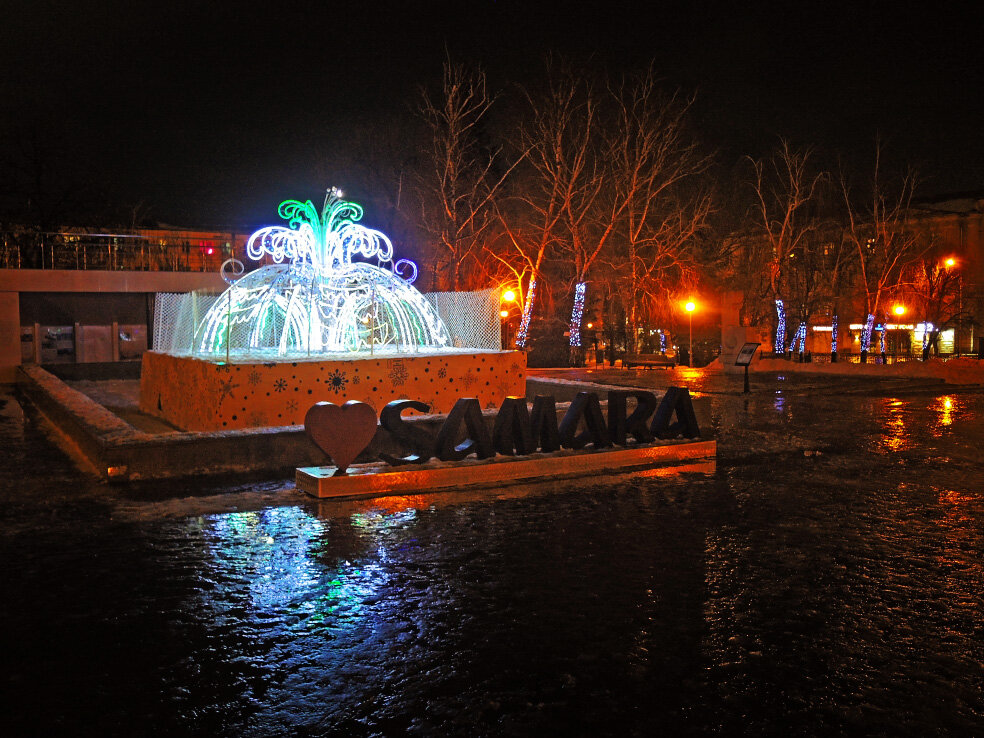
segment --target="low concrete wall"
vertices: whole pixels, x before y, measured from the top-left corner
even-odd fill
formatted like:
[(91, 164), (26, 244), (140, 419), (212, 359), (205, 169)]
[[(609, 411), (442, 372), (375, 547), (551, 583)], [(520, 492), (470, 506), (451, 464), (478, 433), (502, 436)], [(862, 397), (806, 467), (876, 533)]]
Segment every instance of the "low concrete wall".
[(15, 292), (0, 291), (0, 383), (5, 384), (13, 383), (16, 378), (16, 368), (21, 362), (21, 345), (19, 295)]
[[(21, 390), (58, 431), (68, 450), (80, 463), (104, 479), (119, 481), (237, 473), (292, 476), (297, 467), (324, 465), (329, 463), (327, 456), (311, 442), (301, 425), (223, 431), (152, 434), (138, 430), (101, 405), (36, 365), (23, 365), (19, 370)], [(569, 402), (580, 391), (598, 391), (604, 404), (606, 389), (620, 389), (596, 385), (553, 382), (547, 379), (529, 379), (527, 394), (553, 395), (557, 401), (558, 419), (566, 412)], [(381, 452), (400, 457), (406, 453), (383, 428), (378, 427), (373, 441), (356, 461), (364, 463), (376, 460)], [(405, 421), (435, 435), (447, 416), (436, 415), (404, 416)], [(701, 428), (710, 428), (709, 407), (698, 397), (694, 403)], [(497, 409), (482, 412), (491, 433)]]
[(518, 351), (477, 351), (473, 353), (431, 352), (365, 355), (340, 358), (297, 358), (274, 361), (238, 361), (228, 364), (221, 360), (187, 356), (177, 356), (151, 351), (143, 353), (139, 407), (143, 413), (160, 417), (176, 427), (197, 431), (229, 430), (303, 423), (306, 411), (319, 400), (341, 404), (349, 400), (365, 402), (379, 413), (390, 400), (413, 399), (425, 402), (435, 412), (449, 412), (459, 398), (476, 397), (482, 407), (498, 407), (505, 396), (521, 394), (525, 389), (526, 354)]
[[(37, 365), (25, 365), (19, 368), (21, 390), (60, 433), (70, 453), (101, 478), (113, 480), (150, 479), (235, 473), (292, 475), (296, 467), (329, 464), (325, 454), (310, 441), (302, 426), (269, 427), (227, 431), (150, 434), (138, 430), (87, 396), (73, 389)], [(380, 427), (372, 443), (358, 458), (359, 462), (374, 461), (382, 452), (399, 457), (408, 453), (394, 442), (389, 433)], [(404, 419), (435, 435), (446, 417), (442, 415), (421, 415)], [(485, 420), (491, 431), (495, 410), (484, 411)]]
[(227, 286), (217, 272), (110, 271), (84, 270), (57, 270), (0, 269), (0, 292), (40, 292), (44, 293), (67, 292), (110, 292), (127, 293), (186, 292), (198, 290), (223, 291)]
[(140, 380), (141, 362), (137, 360), (122, 360), (115, 362), (72, 363), (41, 365), (48, 372), (65, 381), (78, 381), (82, 380), (95, 381), (120, 380)]
[(21, 364), (20, 333), (21, 326), (20, 293), (142, 293), (208, 291), (222, 291), (227, 287), (218, 273), (67, 270), (0, 269), (0, 385), (18, 381), (17, 367)]
[(52, 423), (68, 443), (70, 451), (76, 451), (99, 476), (108, 479), (162, 478), (193, 475), (244, 472), (288, 471), (299, 465), (321, 463), (324, 457), (307, 438), (302, 428), (292, 427), (206, 433), (189, 433), (149, 434), (136, 429), (97, 403), (36, 365), (25, 365), (20, 368), (21, 388), (25, 395)]

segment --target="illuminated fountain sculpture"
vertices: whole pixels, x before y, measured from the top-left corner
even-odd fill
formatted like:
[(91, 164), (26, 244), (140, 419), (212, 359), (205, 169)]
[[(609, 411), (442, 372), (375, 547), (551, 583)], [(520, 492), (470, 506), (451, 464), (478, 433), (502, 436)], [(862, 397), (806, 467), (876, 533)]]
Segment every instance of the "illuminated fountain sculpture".
[[(258, 261), (268, 256), (274, 262), (233, 281), (200, 322), (194, 337), (194, 354), (206, 356), (293, 357), (317, 354), (370, 353), (378, 350), (402, 352), (448, 348), (451, 343), (447, 330), (433, 306), (412, 286), (417, 270), (413, 263), (405, 259), (394, 261), (392, 242), (382, 233), (357, 224), (364, 212), (358, 204), (341, 199), (338, 190), (331, 190), (319, 215), (313, 203), (290, 200), (281, 203), (278, 211), (290, 227), (270, 226), (253, 233), (246, 246), (249, 257)], [(375, 260), (375, 264), (353, 259)]]
[[(288, 226), (270, 226), (255, 232), (247, 242), (247, 257), (267, 263), (246, 275), (241, 263), (230, 259), (222, 268), (228, 288), (200, 313), (196, 295), (182, 296), (169, 339), (160, 349), (144, 353), (141, 374), (140, 408), (183, 430), (218, 431), (302, 424), (308, 409), (321, 400), (338, 405), (353, 399), (369, 405), (378, 413), (394, 399), (414, 399), (434, 413), (448, 413), (461, 397), (476, 398), (483, 408), (498, 407), (504, 397), (525, 394), (526, 356), (521, 352), (501, 350), (499, 343), (498, 292), (423, 296), (412, 284), (417, 270), (411, 261), (394, 259), (392, 242), (382, 233), (359, 225), (363, 210), (331, 189), (320, 212), (310, 201), (286, 200), (278, 209)], [(484, 343), (485, 328), (493, 329), (495, 344)], [(435, 306), (439, 304), (449, 317), (447, 327)]]

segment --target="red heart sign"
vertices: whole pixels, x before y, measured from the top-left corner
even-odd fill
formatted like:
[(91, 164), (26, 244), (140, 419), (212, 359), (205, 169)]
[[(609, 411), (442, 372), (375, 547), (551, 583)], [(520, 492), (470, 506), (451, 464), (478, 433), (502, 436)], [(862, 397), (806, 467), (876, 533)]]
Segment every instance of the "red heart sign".
[(336, 475), (344, 475), (347, 468), (370, 443), (375, 435), (377, 424), (377, 417), (373, 408), (365, 403), (349, 400), (342, 407), (328, 402), (318, 402), (307, 411), (304, 422), (306, 432), (312, 442), (328, 455), (337, 467)]

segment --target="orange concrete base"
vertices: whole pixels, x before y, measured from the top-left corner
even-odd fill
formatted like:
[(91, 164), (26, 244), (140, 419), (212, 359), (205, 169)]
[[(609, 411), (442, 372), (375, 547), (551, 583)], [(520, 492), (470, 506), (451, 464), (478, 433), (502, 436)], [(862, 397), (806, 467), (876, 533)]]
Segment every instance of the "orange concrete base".
[(526, 353), (514, 351), (489, 351), (470, 353), (439, 353), (275, 362), (227, 363), (196, 358), (148, 352), (143, 355), (140, 398), (140, 409), (187, 431), (213, 431), (303, 424), (306, 411), (320, 400), (340, 405), (351, 399), (370, 404), (378, 414), (388, 402), (398, 399), (415, 399), (430, 404), (432, 413), (448, 413), (460, 397), (477, 397), (484, 408), (498, 407), (504, 397), (525, 395)]
[(394, 467), (383, 464), (352, 465), (345, 476), (333, 476), (336, 470), (334, 466), (298, 468), (296, 474), (296, 485), (300, 489), (318, 498), (365, 496), (378, 496), (437, 490), (446, 488), (489, 487), (524, 481), (573, 477), (673, 465), (677, 462), (716, 456), (716, 441), (698, 441), (584, 452), (564, 452), (515, 458), (499, 456), (492, 460), (467, 459), (453, 464), (433, 462), (416, 466), (410, 465)]

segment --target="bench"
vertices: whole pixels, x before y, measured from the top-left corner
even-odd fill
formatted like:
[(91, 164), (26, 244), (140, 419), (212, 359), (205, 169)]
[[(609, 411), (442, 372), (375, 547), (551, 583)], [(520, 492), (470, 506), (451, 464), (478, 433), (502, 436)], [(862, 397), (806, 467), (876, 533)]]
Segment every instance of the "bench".
[(625, 368), (631, 368), (635, 366), (647, 368), (664, 368), (668, 369), (676, 366), (675, 359), (660, 353), (652, 354), (627, 354), (622, 361)]

